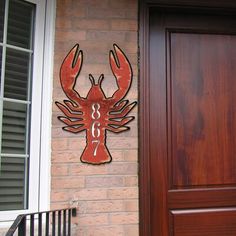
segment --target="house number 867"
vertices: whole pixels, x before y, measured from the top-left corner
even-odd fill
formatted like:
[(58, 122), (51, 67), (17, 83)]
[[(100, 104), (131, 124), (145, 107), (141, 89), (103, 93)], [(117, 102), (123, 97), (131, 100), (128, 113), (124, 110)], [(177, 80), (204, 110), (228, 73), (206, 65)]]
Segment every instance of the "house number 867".
[[(93, 120), (94, 120), (92, 124), (92, 137), (95, 138), (99, 138), (100, 136), (100, 131), (99, 126), (100, 128), (100, 123), (101, 122), (97, 121), (100, 117), (101, 115), (99, 109), (100, 109), (100, 105), (99, 103), (95, 103), (93, 104), (92, 105), (92, 115), (91, 115)], [(94, 150), (93, 155), (96, 156), (98, 147), (100, 143), (100, 140), (96, 139), (94, 139), (93, 141), (92, 139), (92, 144), (95, 144), (95, 146)]]

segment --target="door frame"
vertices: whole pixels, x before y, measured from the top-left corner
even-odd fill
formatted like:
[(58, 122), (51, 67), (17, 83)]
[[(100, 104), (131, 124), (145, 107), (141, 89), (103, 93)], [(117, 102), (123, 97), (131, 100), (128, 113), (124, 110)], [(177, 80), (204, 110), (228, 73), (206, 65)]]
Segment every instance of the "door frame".
[(151, 213), (150, 194), (150, 162), (148, 153), (150, 153), (150, 139), (149, 135), (150, 127), (150, 112), (151, 108), (149, 104), (150, 95), (149, 92), (150, 83), (149, 78), (149, 28), (149, 13), (154, 8), (164, 8), (166, 9), (171, 8), (176, 10), (179, 9), (196, 10), (200, 13), (204, 11), (205, 13), (208, 12), (217, 11), (221, 14), (229, 14), (236, 13), (236, 4), (235, 0), (219, 0), (214, 2), (211, 0), (139, 0), (139, 72), (139, 142), (139, 211), (140, 221), (139, 228), (140, 236), (151, 236), (150, 217)]

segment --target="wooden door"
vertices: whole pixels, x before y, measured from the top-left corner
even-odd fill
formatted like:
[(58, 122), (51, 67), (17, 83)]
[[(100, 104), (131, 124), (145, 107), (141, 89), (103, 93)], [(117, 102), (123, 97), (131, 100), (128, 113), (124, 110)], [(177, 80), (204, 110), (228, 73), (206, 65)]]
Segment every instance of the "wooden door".
[(149, 236), (236, 236), (236, 230), (236, 15), (222, 15), (216, 12), (181, 10), (170, 10), (155, 8), (150, 11), (149, 35), (148, 88), (148, 95), (144, 100), (149, 108), (147, 116), (148, 130), (146, 134), (148, 146), (145, 158), (148, 163), (148, 176), (141, 180), (148, 185), (148, 203), (150, 208), (149, 217), (150, 228)]

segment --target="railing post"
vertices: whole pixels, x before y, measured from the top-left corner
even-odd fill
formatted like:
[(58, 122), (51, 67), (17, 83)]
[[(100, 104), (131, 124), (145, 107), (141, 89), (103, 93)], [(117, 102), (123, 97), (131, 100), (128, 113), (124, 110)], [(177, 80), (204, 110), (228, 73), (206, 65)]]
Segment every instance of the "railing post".
[(52, 216), (52, 236), (56, 236), (56, 213), (57, 212), (53, 211)]
[(58, 213), (58, 236), (61, 236), (61, 210), (59, 210)]
[(38, 216), (38, 236), (42, 236), (42, 213), (39, 213)]
[(34, 236), (34, 222), (35, 224), (34, 219), (34, 214), (30, 215), (30, 236)]
[[(5, 235), (6, 236), (13, 236), (14, 232), (18, 232), (18, 236), (25, 236), (27, 235), (34, 236), (36, 232), (35, 228), (35, 224), (39, 225), (38, 226), (38, 236), (42, 236), (42, 234), (44, 230), (42, 230), (42, 225), (44, 221), (45, 223), (45, 230), (44, 235), (47, 236), (63, 236), (70, 236), (71, 234), (71, 217), (75, 217), (76, 215), (76, 208), (69, 208), (65, 209), (47, 211), (44, 211), (19, 215), (13, 223)], [(27, 226), (26, 222), (28, 217), (30, 221), (30, 224), (27, 231)], [(50, 232), (50, 221), (51, 223), (51, 228), (52, 226), (51, 235)], [(44, 214), (46, 214), (45, 221), (43, 218)], [(38, 219), (35, 218), (36, 214), (38, 217)]]
[(23, 217), (18, 227), (18, 236), (26, 236), (26, 217), (27, 216)]
[(75, 217), (76, 217), (77, 213), (76, 208), (72, 208), (72, 216)]
[(63, 210), (63, 236), (66, 236), (66, 210)]
[(46, 215), (46, 223), (45, 234), (46, 236), (49, 235), (49, 212), (47, 212)]

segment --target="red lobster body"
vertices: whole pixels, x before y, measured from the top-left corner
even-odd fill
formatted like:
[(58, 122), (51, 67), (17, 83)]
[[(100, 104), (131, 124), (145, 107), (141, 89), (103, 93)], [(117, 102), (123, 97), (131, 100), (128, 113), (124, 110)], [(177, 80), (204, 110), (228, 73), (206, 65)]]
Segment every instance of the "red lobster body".
[(100, 164), (110, 162), (112, 159), (106, 145), (106, 134), (107, 130), (112, 132), (119, 133), (130, 129), (125, 125), (133, 120), (134, 116), (126, 116), (138, 102), (129, 103), (129, 100), (122, 100), (126, 95), (131, 85), (132, 79), (132, 70), (128, 59), (118, 46), (114, 44), (114, 48), (117, 58), (115, 58), (115, 54), (111, 50), (109, 55), (111, 68), (116, 80), (118, 88), (111, 97), (107, 98), (104, 93), (101, 86), (102, 80), (105, 78), (103, 74), (99, 77), (97, 84), (91, 74), (89, 76), (92, 86), (86, 98), (80, 96), (74, 88), (76, 81), (81, 69), (83, 57), (83, 52), (79, 50), (79, 46), (77, 43), (71, 50), (64, 60), (61, 67), (60, 74), (60, 80), (62, 88), (65, 93), (70, 100), (64, 100), (64, 104), (57, 102), (55, 103), (66, 116), (60, 116), (57, 118), (67, 125), (63, 129), (70, 132), (77, 133), (86, 130), (86, 146), (81, 156), (81, 161), (86, 163), (95, 164)]

